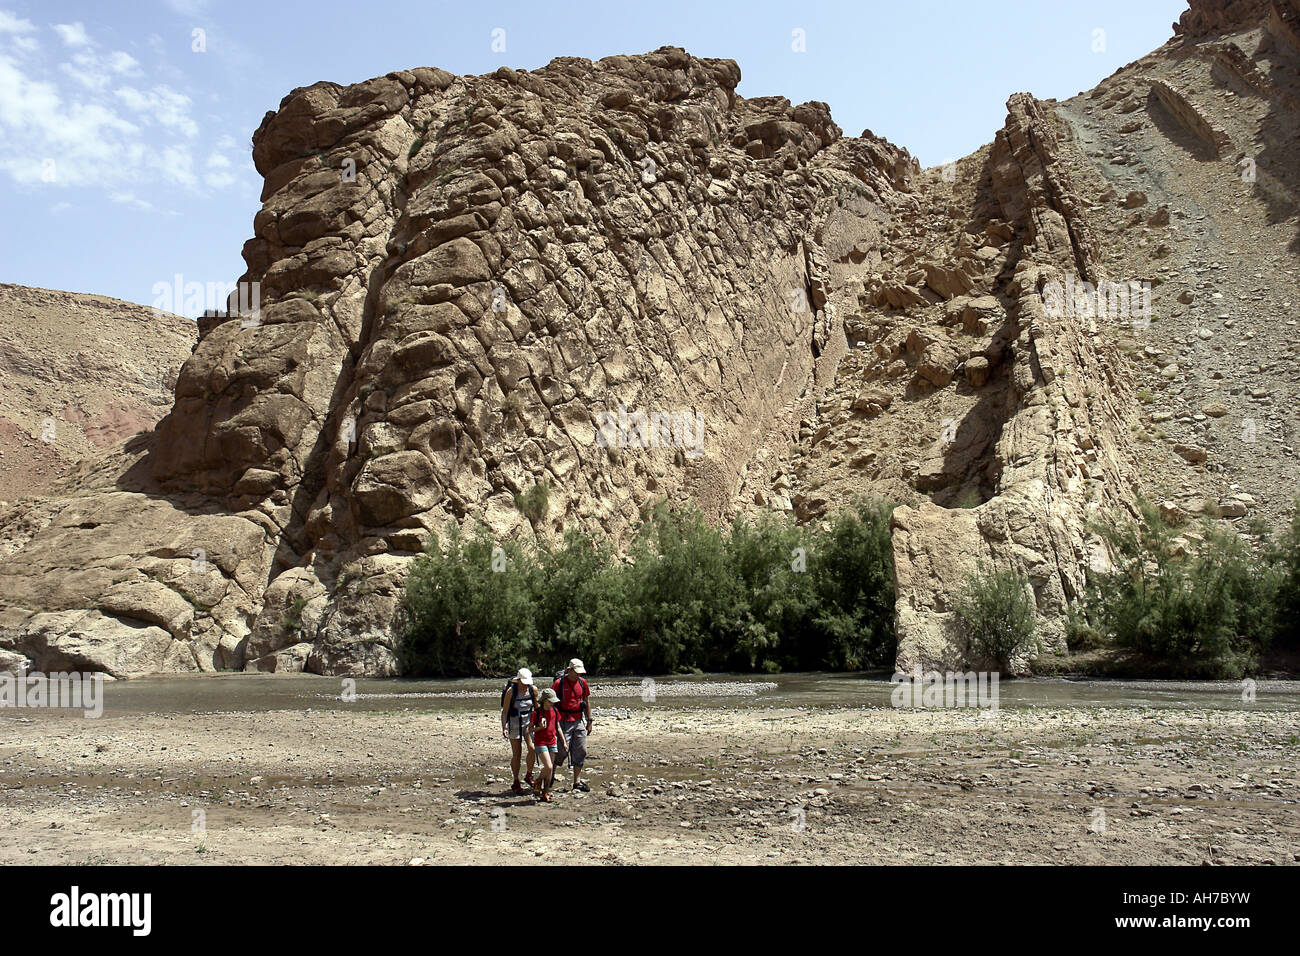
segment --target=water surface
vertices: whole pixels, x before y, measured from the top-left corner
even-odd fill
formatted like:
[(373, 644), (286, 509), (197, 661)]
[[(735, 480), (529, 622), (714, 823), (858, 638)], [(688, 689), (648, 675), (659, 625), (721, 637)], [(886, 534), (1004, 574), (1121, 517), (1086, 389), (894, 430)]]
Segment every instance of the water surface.
[[(342, 678), (307, 675), (213, 674), (106, 682), (104, 686), (104, 716), (246, 712), (286, 710), (358, 710), (372, 712), (484, 712), (496, 709), (504, 679), (417, 680), (397, 679), (357, 679), (346, 684)], [(771, 675), (715, 674), (653, 678), (653, 700), (645, 678), (589, 676), (595, 709), (773, 707), (890, 707), (893, 688), (884, 672), (875, 674), (806, 673)], [(1222, 711), (1300, 711), (1300, 681), (1261, 681), (1256, 684), (1254, 701), (1243, 701), (1240, 682), (1148, 681), (1100, 681), (1049, 679), (1002, 680), (998, 705), (1003, 709), (1048, 708), (1183, 708)], [(0, 716), (38, 718), (59, 715), (58, 711), (0, 708)]]

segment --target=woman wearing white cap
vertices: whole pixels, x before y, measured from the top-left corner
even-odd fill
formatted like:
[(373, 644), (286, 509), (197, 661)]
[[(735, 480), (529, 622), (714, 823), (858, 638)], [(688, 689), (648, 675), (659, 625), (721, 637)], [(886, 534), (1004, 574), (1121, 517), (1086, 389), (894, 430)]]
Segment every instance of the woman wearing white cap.
[(527, 772), (525, 780), (530, 789), (533, 783), (533, 769), (536, 758), (536, 753), (530, 729), (531, 714), (537, 702), (537, 692), (531, 671), (527, 668), (520, 668), (516, 676), (508, 681), (501, 698), (502, 706), (501, 716), (503, 736), (510, 741), (512, 750), (511, 766), (514, 778), (512, 792), (519, 795), (526, 792), (520, 781), (519, 775), (523, 745), (527, 745)]

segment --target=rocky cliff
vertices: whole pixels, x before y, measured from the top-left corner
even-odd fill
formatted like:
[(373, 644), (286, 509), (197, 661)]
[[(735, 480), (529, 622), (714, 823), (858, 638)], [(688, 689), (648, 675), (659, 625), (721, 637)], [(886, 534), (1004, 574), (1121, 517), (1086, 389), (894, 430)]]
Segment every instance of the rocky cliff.
[[(181, 369), (173, 410), (119, 476), (108, 469), (49, 502), (19, 551), (0, 567), (10, 645), (43, 667), (73, 663), (126, 674), (188, 668), (306, 668), (323, 673), (393, 673), (396, 606), (405, 565), (444, 523), (484, 521), (497, 535), (553, 533), (550, 525), (533, 528), (514, 506), (513, 495), (549, 483), (554, 526), (574, 520), (620, 537), (654, 496), (689, 495), (716, 518), (726, 512), (753, 449), (781, 430), (811, 384), (832, 374), (846, 343), (834, 306), (844, 261), (878, 252), (892, 207), (904, 205), (916, 165), (907, 154), (871, 136), (845, 141), (823, 104), (737, 97), (737, 65), (665, 49), (645, 56), (555, 61), (543, 70), (458, 78), (431, 68), (398, 73), (347, 88), (325, 83), (292, 92), (254, 134), (254, 159), (267, 181), (241, 283), (260, 283), (260, 313), (207, 316), (193, 355)], [(600, 432), (608, 414), (688, 414), (703, 427), (703, 442), (629, 449)]]
[[(868, 491), (893, 498), (900, 666), (969, 663), (951, 621), (951, 599), (979, 560), (1019, 569), (1029, 579), (1051, 651), (1089, 562), (1104, 561), (1089, 522), (1123, 515), (1141, 489), (1184, 511), (1209, 498), (1226, 513), (1281, 515), (1294, 473), (1294, 405), (1267, 383), (1295, 363), (1275, 319), (1295, 300), (1295, 172), (1281, 157), (1294, 147), (1298, 51), (1285, 40), (1292, 7), (1274, 3), (1195, 3), (1170, 44), (1065, 104), (1016, 95), (992, 144), (949, 168), (922, 171), (906, 152), (870, 134), (845, 138), (823, 104), (738, 96), (739, 67), (672, 49), (596, 62), (562, 57), (541, 70), (463, 77), (421, 68), (346, 87), (324, 82), (291, 92), (253, 135), (253, 159), (266, 180), (241, 282), (260, 284), (260, 310), (207, 315), (176, 384), (174, 408), (153, 432), (0, 522), (9, 555), (0, 564), (0, 646), (40, 667), (94, 667), (119, 675), (216, 668), (392, 675), (403, 574), (432, 531), (483, 521), (497, 536), (553, 536), (574, 522), (622, 540), (647, 501), (690, 497), (714, 518), (771, 507), (816, 522), (847, 495)], [(1233, 389), (1211, 322), (1283, 349)], [(1269, 277), (1212, 286), (1230, 249), (1270, 261)], [(1075, 289), (1129, 289), (1145, 282), (1147, 295), (1102, 311), (1077, 308)], [(1251, 414), (1277, 444), (1234, 455), (1235, 428)], [(540, 483), (552, 489), (549, 516), (525, 518), (514, 498)]]

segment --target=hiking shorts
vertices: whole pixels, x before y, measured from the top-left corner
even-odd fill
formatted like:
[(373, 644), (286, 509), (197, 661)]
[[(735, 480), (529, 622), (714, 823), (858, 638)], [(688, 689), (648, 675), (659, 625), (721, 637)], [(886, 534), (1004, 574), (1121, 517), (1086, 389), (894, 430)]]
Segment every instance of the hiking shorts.
[(507, 719), (507, 727), (508, 735), (511, 740), (522, 739), (531, 741), (530, 726), (529, 718), (522, 718), (518, 715), (510, 715)]
[(573, 721), (561, 721), (559, 728), (565, 739), (570, 765), (576, 769), (580, 769), (585, 765), (587, 732), (584, 718)]

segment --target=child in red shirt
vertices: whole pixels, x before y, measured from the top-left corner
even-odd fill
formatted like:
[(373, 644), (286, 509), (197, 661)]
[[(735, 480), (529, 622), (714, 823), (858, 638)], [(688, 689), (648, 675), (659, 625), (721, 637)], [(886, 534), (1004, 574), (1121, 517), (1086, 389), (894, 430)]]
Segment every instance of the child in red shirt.
[(546, 688), (539, 696), (539, 706), (531, 713), (531, 724), (535, 749), (540, 766), (538, 778), (533, 785), (534, 793), (541, 802), (551, 802), (551, 791), (554, 775), (560, 713), (556, 705), (559, 699), (558, 694), (552, 688)]

